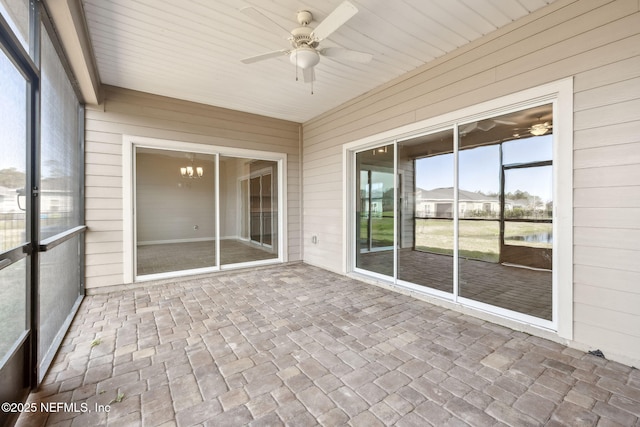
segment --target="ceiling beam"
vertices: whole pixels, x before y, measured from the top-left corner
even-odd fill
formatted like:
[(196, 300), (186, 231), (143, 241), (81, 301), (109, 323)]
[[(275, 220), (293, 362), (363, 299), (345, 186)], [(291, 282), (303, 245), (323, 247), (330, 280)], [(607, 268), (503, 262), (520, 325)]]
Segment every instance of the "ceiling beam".
[(44, 4), (56, 30), (59, 39), (69, 64), (77, 82), (84, 103), (96, 105), (100, 103), (101, 99), (100, 92), (101, 84), (85, 18), (84, 11), (80, 0), (44, 0)]

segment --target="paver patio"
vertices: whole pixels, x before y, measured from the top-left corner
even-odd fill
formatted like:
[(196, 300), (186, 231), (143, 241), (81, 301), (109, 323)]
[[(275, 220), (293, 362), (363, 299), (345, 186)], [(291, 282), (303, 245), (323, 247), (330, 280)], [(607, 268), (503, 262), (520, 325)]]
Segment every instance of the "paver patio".
[(301, 263), (141, 285), (86, 297), (40, 390), (30, 396), (29, 403), (73, 403), (76, 412), (39, 411), (21, 415), (18, 426), (140, 426), (240, 426), (314, 425), (483, 426), (503, 425), (528, 426), (640, 426), (640, 372), (636, 369), (519, 332)]

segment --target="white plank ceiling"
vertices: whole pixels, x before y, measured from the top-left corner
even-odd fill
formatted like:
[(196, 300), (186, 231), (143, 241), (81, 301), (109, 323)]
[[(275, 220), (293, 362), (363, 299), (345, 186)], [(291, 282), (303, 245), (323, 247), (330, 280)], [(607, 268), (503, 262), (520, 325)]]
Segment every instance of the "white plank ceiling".
[(316, 80), (312, 86), (303, 82), (301, 72), (296, 82), (296, 68), (286, 55), (251, 64), (243, 64), (240, 59), (291, 47), (289, 41), (261, 26), (239, 10), (251, 5), (284, 28), (297, 28), (296, 15), (297, 10), (310, 10), (314, 19), (310, 26), (315, 27), (341, 4), (339, 0), (82, 0), (102, 83), (170, 97), (279, 118), (302, 123), (349, 100), (553, 2), (553, 0), (350, 0), (360, 11), (319, 45), (323, 48), (335, 46), (373, 54), (373, 60), (368, 64), (354, 63), (323, 57), (315, 68)]

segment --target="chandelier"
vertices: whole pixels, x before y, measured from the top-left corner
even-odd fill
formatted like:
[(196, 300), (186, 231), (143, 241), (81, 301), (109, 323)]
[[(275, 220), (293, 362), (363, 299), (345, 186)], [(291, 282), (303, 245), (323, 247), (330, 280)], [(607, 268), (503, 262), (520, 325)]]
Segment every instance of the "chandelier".
[(180, 167), (180, 171), (182, 178), (186, 178), (190, 179), (197, 178), (202, 178), (203, 176), (203, 167), (198, 167), (194, 168), (193, 166), (187, 166), (185, 167)]

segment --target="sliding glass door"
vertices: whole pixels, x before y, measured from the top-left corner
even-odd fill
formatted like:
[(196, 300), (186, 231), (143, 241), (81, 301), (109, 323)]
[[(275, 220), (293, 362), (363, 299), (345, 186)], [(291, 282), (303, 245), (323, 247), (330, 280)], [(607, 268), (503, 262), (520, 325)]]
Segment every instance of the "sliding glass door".
[(279, 215), (278, 162), (245, 157), (220, 156), (220, 221), (221, 233), (220, 250), (222, 266), (240, 265), (278, 259), (279, 233), (278, 219)]
[(356, 232), (356, 267), (372, 272), (387, 276), (394, 276), (394, 226), (395, 222), (394, 203), (394, 150), (393, 145), (387, 145), (375, 149), (361, 152), (356, 154), (356, 175), (358, 196), (356, 202), (357, 219)]
[(216, 155), (138, 147), (136, 151), (136, 182), (136, 261), (137, 275), (150, 275), (175, 271), (204, 269), (217, 266), (216, 255), (216, 225), (215, 220), (216, 200), (215, 196), (216, 180)]
[(553, 320), (552, 258), (553, 254), (553, 108), (551, 103), (479, 120), (455, 124), (441, 130), (398, 139), (392, 144), (384, 143), (354, 153), (355, 237), (354, 269), (365, 274), (383, 275), (403, 286), (468, 305), (545, 325)]
[(458, 295), (473, 304), (488, 305), (548, 321), (552, 321), (552, 190), (552, 105), (544, 105), (458, 126), (459, 185), (458, 189), (459, 235), (458, 243), (459, 289)]
[(192, 150), (193, 144), (183, 151), (175, 148), (134, 145), (135, 255), (135, 277), (147, 279), (212, 271), (226, 267), (274, 261), (280, 259), (279, 192), (279, 162), (249, 157), (239, 157)]
[[(31, 348), (30, 339), (30, 307), (31, 287), (29, 278), (32, 261), (30, 244), (31, 236), (29, 224), (34, 211), (29, 194), (29, 169), (27, 162), (29, 149), (28, 82), (1, 49), (0, 52), (0, 115), (3, 119), (3, 126), (0, 126), (0, 138), (2, 142), (3, 154), (0, 160), (0, 315), (0, 402), (21, 402), (30, 387), (29, 360)], [(3, 411), (0, 415), (0, 425), (7, 424), (11, 414)]]
[[(398, 244), (399, 248), (397, 260), (398, 268), (398, 280), (427, 287), (433, 290), (451, 294), (453, 289), (454, 219), (453, 213), (454, 191), (454, 144), (453, 130), (449, 130), (418, 136), (398, 142), (398, 170), (402, 172), (402, 190), (398, 193), (399, 227), (399, 235), (403, 237)], [(425, 275), (425, 269), (431, 273)]]

